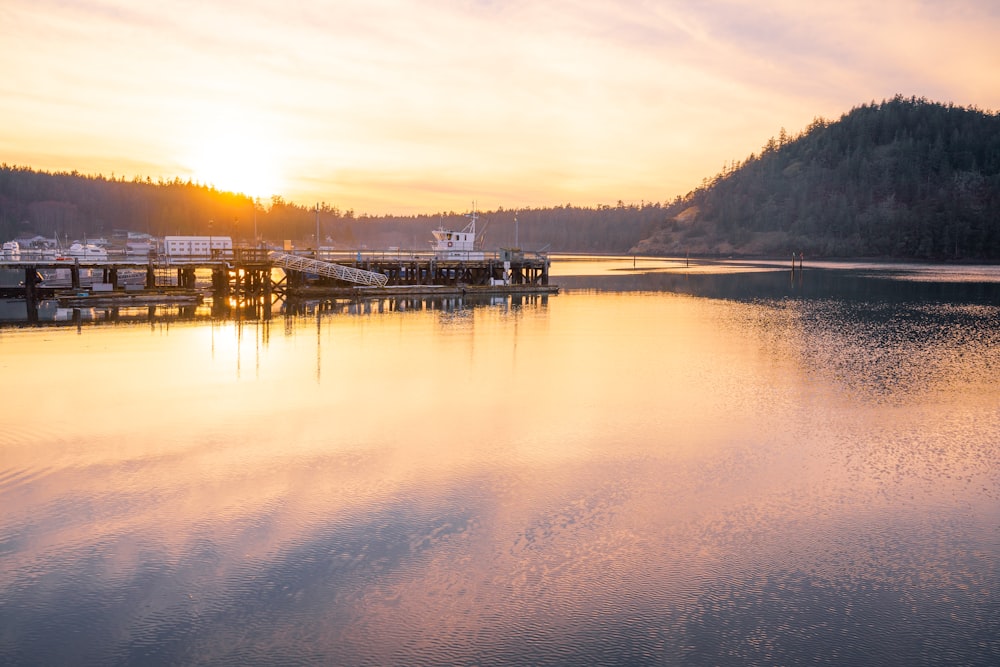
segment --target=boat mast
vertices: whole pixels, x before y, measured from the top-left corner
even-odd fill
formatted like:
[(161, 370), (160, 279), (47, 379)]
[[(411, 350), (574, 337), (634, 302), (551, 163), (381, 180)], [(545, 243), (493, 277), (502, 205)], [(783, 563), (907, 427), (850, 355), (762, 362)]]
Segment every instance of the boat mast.
[(466, 228), (473, 234), (473, 240), (475, 240), (476, 227), (476, 223), (478, 216), (476, 209), (476, 201), (473, 202), (472, 213), (468, 216), (471, 220), (470, 224)]

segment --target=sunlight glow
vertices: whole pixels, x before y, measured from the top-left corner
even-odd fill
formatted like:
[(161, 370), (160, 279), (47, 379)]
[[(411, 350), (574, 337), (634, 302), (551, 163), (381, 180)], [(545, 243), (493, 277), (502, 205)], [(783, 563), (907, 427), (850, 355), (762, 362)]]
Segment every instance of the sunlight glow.
[(222, 0), (182, 0), (183, 12), (171, 5), (113, 0), (4, 0), (0, 16), (0, 149), (6, 163), (47, 170), (171, 180), (178, 177), (264, 199), (273, 194), (303, 205), (323, 200), (366, 213), (431, 213), (458, 208), (473, 197), (489, 208), (670, 200), (687, 193), (733, 160), (744, 160), (784, 128), (794, 135), (818, 116), (833, 120), (856, 106), (901, 94), (989, 109), (1000, 107), (1000, 89), (994, 84), (1000, 60), (995, 44), (1000, 18), (989, 0), (952, 4), (910, 0), (802, 4), (788, 0), (721, 0), (711, 3), (553, 0), (545, 3), (384, 0), (305, 2), (292, 12), (260, 0), (241, 3), (239, 13)]
[(272, 142), (265, 139), (249, 125), (237, 123), (213, 128), (196, 140), (189, 159), (182, 160), (191, 170), (191, 180), (214, 187), (219, 190), (245, 194), (254, 197), (266, 197), (281, 193), (285, 185), (280, 166), (280, 161)]

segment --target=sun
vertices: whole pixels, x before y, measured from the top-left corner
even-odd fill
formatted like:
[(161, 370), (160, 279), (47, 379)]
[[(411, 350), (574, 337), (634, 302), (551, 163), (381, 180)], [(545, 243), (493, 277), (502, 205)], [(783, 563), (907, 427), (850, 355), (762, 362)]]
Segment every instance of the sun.
[(197, 141), (189, 161), (192, 181), (212, 186), (219, 190), (245, 194), (252, 197), (267, 197), (280, 193), (283, 185), (277, 152), (273, 143), (261, 137), (260, 133), (245, 126), (233, 125), (224, 127), (217, 127), (203, 134)]

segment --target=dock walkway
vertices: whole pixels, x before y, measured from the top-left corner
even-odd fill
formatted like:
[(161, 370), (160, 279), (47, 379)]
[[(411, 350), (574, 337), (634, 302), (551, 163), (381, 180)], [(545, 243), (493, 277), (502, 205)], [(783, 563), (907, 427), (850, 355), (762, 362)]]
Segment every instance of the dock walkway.
[(54, 290), (65, 290), (84, 297), (83, 292), (127, 293), (168, 289), (209, 291), (224, 298), (257, 295), (309, 293), (313, 295), (327, 289), (344, 293), (368, 289), (409, 288), (413, 293), (445, 287), (453, 291), (477, 290), (495, 292), (556, 292), (559, 288), (549, 285), (548, 256), (506, 250), (496, 253), (470, 253), (468, 258), (441, 258), (431, 253), (369, 252), (314, 253), (290, 253), (261, 248), (236, 248), (228, 251), (213, 251), (212, 256), (151, 256), (147, 258), (120, 257), (109, 259), (22, 258), (0, 260), (0, 294), (34, 300), (51, 297)]

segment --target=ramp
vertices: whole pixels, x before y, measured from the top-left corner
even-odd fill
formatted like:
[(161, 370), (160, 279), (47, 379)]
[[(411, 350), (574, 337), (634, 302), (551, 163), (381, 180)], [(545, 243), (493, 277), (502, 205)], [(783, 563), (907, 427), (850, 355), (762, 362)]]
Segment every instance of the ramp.
[(268, 252), (268, 258), (277, 266), (283, 269), (309, 273), (353, 283), (370, 286), (384, 287), (389, 279), (385, 274), (363, 270), (334, 263), (303, 257), (275, 251)]

